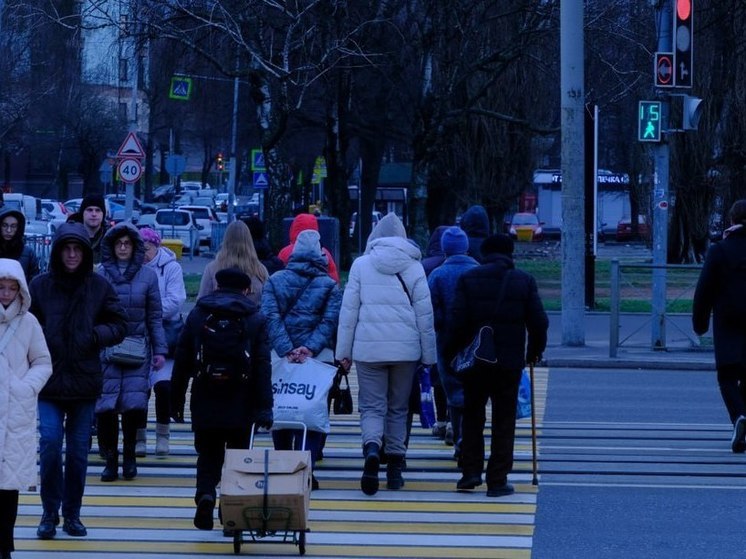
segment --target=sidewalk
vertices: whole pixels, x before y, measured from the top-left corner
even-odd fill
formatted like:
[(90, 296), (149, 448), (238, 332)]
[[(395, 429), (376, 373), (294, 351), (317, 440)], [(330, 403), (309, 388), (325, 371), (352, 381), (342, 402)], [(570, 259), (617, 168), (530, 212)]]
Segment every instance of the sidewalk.
[[(636, 313), (624, 313), (620, 314), (619, 337), (620, 345), (614, 358), (609, 356), (610, 323), (608, 313), (585, 312), (585, 345), (578, 347), (562, 345), (562, 317), (559, 311), (548, 312), (550, 323), (547, 348), (544, 354), (544, 364), (550, 367), (561, 368), (656, 369), (685, 370), (715, 370), (712, 348), (703, 349), (695, 347), (692, 341), (691, 320), (690, 315), (669, 315), (666, 322), (666, 348), (662, 350), (652, 350), (650, 316)], [(201, 274), (207, 264), (214, 257), (210, 252), (191, 258), (182, 257), (181, 264), (185, 274)], [(187, 304), (184, 309), (185, 313), (192, 309), (193, 304)]]
[(545, 364), (550, 367), (629, 369), (710, 370), (715, 370), (713, 348), (699, 348), (692, 342), (691, 319), (690, 315), (671, 315), (666, 318), (666, 349), (657, 350), (652, 348), (650, 321), (650, 315), (631, 313), (620, 314), (619, 336), (620, 346), (615, 357), (610, 357), (609, 345), (610, 333), (609, 313), (585, 313), (585, 346), (571, 347), (562, 344), (562, 318), (560, 312), (549, 312), (550, 325), (547, 348), (544, 354)]

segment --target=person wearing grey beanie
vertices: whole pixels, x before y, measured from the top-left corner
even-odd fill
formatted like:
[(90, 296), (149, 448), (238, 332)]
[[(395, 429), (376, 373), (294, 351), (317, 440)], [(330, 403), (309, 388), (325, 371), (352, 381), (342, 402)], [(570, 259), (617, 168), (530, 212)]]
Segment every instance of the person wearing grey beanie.
[[(342, 295), (337, 283), (328, 274), (328, 262), (322, 250), (319, 232), (308, 228), (300, 232), (296, 238), (286, 268), (275, 273), (269, 278), (262, 292), (261, 309), (266, 318), (270, 345), (277, 355), (294, 363), (304, 363), (308, 357), (332, 364), (335, 360), (333, 351)], [(276, 429), (272, 432), (275, 450), (303, 450), (303, 431), (295, 429)], [(313, 463), (319, 460), (326, 434), (321, 431), (308, 429), (305, 439), (305, 450), (310, 450)], [(312, 489), (319, 489), (318, 479), (312, 474)]]

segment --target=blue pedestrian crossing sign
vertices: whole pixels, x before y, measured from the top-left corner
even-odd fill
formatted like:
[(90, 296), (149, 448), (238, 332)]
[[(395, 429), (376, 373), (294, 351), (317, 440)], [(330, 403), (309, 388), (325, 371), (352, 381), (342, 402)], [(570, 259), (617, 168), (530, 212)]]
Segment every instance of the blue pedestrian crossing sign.
[(266, 172), (253, 172), (253, 189), (269, 189), (269, 180), (268, 176)]
[(182, 100), (186, 101), (190, 99), (192, 91), (192, 79), (187, 77), (175, 76), (171, 78), (169, 93), (169, 99)]
[(261, 148), (251, 149), (251, 167), (252, 171), (266, 171), (266, 167), (264, 154)]

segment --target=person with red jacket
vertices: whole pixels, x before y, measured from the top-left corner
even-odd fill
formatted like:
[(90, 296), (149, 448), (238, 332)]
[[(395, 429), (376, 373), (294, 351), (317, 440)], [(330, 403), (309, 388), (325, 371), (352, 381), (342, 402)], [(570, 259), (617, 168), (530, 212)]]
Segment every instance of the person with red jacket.
[[(305, 230), (309, 230), (319, 231), (318, 222), (316, 216), (312, 214), (304, 213), (295, 217), (289, 229), (289, 235), (290, 243), (279, 252), (278, 257), (285, 265), (287, 265), (291, 255), (297, 238), (300, 232)], [(326, 257), (328, 264), (328, 275), (334, 279), (339, 284), (339, 275), (337, 267), (331, 254), (326, 248), (322, 247), (322, 254)]]

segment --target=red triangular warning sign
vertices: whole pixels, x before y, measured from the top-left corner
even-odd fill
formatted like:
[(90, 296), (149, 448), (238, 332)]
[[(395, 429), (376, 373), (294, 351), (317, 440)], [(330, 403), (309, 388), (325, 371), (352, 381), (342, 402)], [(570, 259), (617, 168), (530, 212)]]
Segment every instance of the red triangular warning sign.
[(129, 132), (125, 140), (118, 150), (117, 155), (119, 157), (128, 157), (141, 158), (145, 157), (145, 154), (141, 144), (134, 132)]

